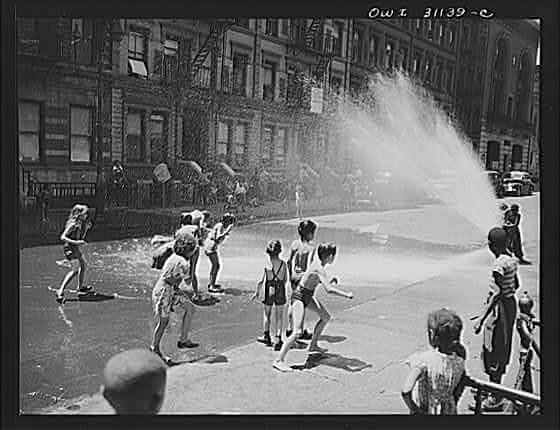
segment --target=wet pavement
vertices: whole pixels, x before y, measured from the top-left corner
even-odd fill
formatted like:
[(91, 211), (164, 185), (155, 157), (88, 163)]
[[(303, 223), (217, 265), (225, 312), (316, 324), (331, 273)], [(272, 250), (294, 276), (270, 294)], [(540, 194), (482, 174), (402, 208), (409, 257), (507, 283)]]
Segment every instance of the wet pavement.
[[(101, 371), (106, 361), (117, 352), (135, 347), (148, 347), (151, 336), (151, 316), (150, 293), (159, 272), (149, 267), (151, 249), (148, 238), (88, 244), (83, 250), (88, 264), (86, 282), (100, 292), (109, 295), (118, 294), (114, 299), (94, 302), (70, 301), (63, 306), (58, 305), (50, 288), (57, 288), (67, 269), (56, 264), (62, 257), (62, 248), (57, 246), (22, 249), (20, 259), (20, 408), (25, 414), (68, 399), (97, 392), (101, 383)], [(339, 246), (340, 252), (331, 271), (355, 296), (353, 301), (319, 295), (334, 315), (346, 308), (392, 294), (405, 284), (436, 275), (483, 241), (484, 237), (474, 230), (464, 227), (460, 241), (455, 232), (446, 243), (428, 234), (442, 228), (430, 222), (436, 214), (446, 214), (447, 208), (430, 207), (410, 212), (355, 214), (320, 217), (317, 241), (335, 241)], [(200, 348), (179, 353), (175, 347), (179, 325), (177, 319), (172, 317), (171, 329), (164, 338), (162, 348), (165, 352), (182, 361), (197, 361), (220, 356), (220, 352), (233, 346), (246, 344), (260, 334), (262, 326), (262, 305), (248, 301), (265, 261), (264, 249), (268, 240), (273, 238), (282, 239), (285, 254), (296, 233), (293, 221), (259, 224), (237, 228), (222, 248), (223, 264), (220, 281), (228, 293), (219, 297), (219, 303), (197, 309), (192, 326), (192, 339), (201, 343)], [(202, 256), (199, 267), (200, 287), (205, 289), (209, 267), (207, 258)]]

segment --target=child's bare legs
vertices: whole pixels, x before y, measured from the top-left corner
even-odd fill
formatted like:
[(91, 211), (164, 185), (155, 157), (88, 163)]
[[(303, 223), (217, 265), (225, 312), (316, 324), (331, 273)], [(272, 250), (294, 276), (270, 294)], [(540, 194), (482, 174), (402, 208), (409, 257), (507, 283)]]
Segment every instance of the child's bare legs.
[(288, 352), (297, 339), (301, 333), (300, 331), (302, 326), (305, 315), (305, 309), (303, 304), (300, 300), (296, 300), (292, 305), (292, 309), (293, 321), (295, 329), (291, 334), (286, 340), (281, 349), (278, 357), (274, 364), (274, 367), (280, 370), (285, 371), (289, 371), (290, 369), (285, 363), (285, 358)]
[(314, 329), (312, 338), (309, 344), (309, 352), (324, 352), (325, 350), (321, 348), (317, 345), (318, 340), (324, 329), (326, 325), (331, 318), (331, 316), (324, 306), (317, 300), (314, 297), (309, 304), (308, 307), (319, 315), (319, 320), (316, 324)]
[(75, 270), (73, 269), (67, 273), (60, 287), (57, 291), (57, 297), (61, 298), (64, 294), (64, 291), (67, 286), (76, 275), (77, 274), (79, 269)]
[(275, 308), (275, 312), (276, 322), (275, 327), (276, 325), (276, 334), (277, 340), (281, 341), (282, 329), (283, 329), (284, 305), (276, 305)]
[(165, 330), (169, 322), (169, 317), (164, 317), (156, 314), (154, 318), (155, 327), (154, 330), (152, 343), (151, 348), (152, 351), (159, 355), (161, 355), (160, 347), (160, 343), (163, 336)]
[(86, 266), (85, 260), (80, 255), (79, 259), (78, 280), (78, 289), (81, 290), (84, 288), (84, 281)]
[(270, 325), (272, 306), (266, 305), (264, 305), (263, 320), (263, 329), (264, 333), (269, 333), (270, 331)]
[(217, 252), (215, 252), (207, 254), (211, 263), (211, 267), (209, 279), (209, 286), (214, 287), (216, 284), (217, 276), (219, 272), (220, 268), (220, 260)]
[(192, 320), (195, 310), (195, 308), (193, 304), (187, 301), (184, 306), (185, 310), (182, 321), (181, 328), (181, 334), (179, 340), (180, 344), (181, 343), (193, 344), (189, 339), (189, 333), (191, 326)]

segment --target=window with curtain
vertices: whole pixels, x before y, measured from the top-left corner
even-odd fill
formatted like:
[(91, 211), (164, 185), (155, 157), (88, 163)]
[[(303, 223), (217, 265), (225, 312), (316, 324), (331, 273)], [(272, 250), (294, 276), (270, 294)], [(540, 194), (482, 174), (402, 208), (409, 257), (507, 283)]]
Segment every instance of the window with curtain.
[(217, 156), (227, 156), (228, 152), (228, 144), (229, 126), (227, 122), (220, 121), (218, 124), (218, 128), (217, 151)]
[(263, 133), (261, 149), (261, 155), (262, 159), (266, 160), (270, 160), (270, 156), (273, 144), (273, 130), (271, 126), (267, 126), (263, 128)]
[(150, 141), (151, 163), (158, 164), (167, 161), (167, 140), (165, 134), (165, 125), (166, 119), (164, 114), (155, 113), (150, 116)]
[(275, 80), (276, 79), (275, 74), (276, 64), (269, 61), (265, 61), (264, 66), (263, 92), (263, 99), (271, 101), (274, 100)]
[(19, 156), (25, 161), (39, 161), (40, 157), (40, 107), (39, 103), (31, 102), (20, 102), (18, 105), (18, 134)]
[(70, 158), (72, 162), (91, 162), (92, 132), (92, 110), (89, 108), (72, 106), (71, 109), (71, 119)]
[(247, 124), (243, 123), (239, 123), (235, 125), (234, 146), (234, 152), (236, 156), (243, 156), (245, 152), (247, 126)]
[(126, 128), (126, 154), (128, 161), (144, 161), (143, 129), (142, 118), (142, 112), (132, 110), (128, 112)]

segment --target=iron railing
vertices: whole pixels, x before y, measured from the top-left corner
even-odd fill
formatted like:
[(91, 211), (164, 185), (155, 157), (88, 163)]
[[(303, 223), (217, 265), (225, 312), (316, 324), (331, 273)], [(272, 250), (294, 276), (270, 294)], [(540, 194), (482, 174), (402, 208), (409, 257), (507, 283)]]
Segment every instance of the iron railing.
[(540, 396), (527, 392), (511, 388), (498, 384), (484, 381), (471, 377), (467, 377), (466, 386), (473, 388), (475, 391), (475, 402), (474, 413), (478, 415), (482, 413), (482, 402), (484, 394), (493, 394), (499, 397), (505, 398), (514, 404), (512, 411), (514, 413), (533, 415), (542, 414), (542, 409)]

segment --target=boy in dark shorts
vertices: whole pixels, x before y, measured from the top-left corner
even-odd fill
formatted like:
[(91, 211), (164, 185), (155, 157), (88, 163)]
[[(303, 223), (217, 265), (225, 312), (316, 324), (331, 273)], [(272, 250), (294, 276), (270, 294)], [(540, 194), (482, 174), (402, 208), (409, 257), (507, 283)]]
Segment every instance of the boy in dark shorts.
[(117, 414), (157, 414), (161, 407), (165, 396), (166, 380), (166, 367), (158, 356), (144, 349), (134, 349), (117, 354), (108, 361), (103, 372), (104, 383), (101, 389), (103, 397), (107, 400)]
[(506, 248), (516, 256), (520, 264), (529, 265), (532, 263), (525, 259), (522, 247), (522, 243), (520, 229), (519, 224), (520, 226), (521, 215), (519, 212), (519, 205), (514, 203), (504, 214), (504, 222), (503, 227), (506, 233), (507, 241)]
[(332, 244), (320, 244), (317, 249), (317, 254), (318, 258), (304, 275), (300, 283), (292, 295), (292, 300), (294, 331), (286, 340), (280, 351), (278, 358), (273, 364), (274, 368), (283, 372), (292, 370), (285, 362), (285, 358), (288, 352), (299, 336), (305, 317), (306, 309), (310, 309), (319, 315), (319, 320), (316, 324), (308, 349), (308, 353), (323, 353), (326, 351), (318, 346), (318, 341), (326, 325), (331, 318), (330, 314), (321, 302), (314, 295), (316, 288), (321, 284), (329, 294), (333, 294), (350, 299), (354, 298), (352, 293), (343, 291), (335, 287), (338, 283), (337, 278), (328, 279), (328, 275), (325, 269), (327, 265), (332, 264), (336, 254), (336, 245)]
[[(314, 247), (312, 243), (318, 225), (311, 220), (304, 220), (299, 223), (298, 228), (298, 232), (300, 239), (293, 242), (290, 249), (290, 254), (288, 262), (288, 267), (292, 291), (296, 289), (304, 274), (313, 260), (314, 251)], [(290, 336), (293, 330), (291, 305), (288, 310), (288, 328), (286, 332), (286, 337)], [(311, 339), (312, 335), (302, 327), (300, 339), (307, 340)]]
[(269, 256), (270, 261), (270, 265), (264, 269), (263, 275), (252, 298), (256, 299), (264, 285), (264, 333), (262, 337), (258, 338), (258, 341), (268, 346), (272, 346), (272, 341), (270, 335), (270, 321), (273, 306), (275, 306), (275, 315), (276, 341), (274, 345), (274, 350), (279, 351), (283, 344), (281, 338), (283, 324), (284, 306), (286, 303), (286, 284), (288, 277), (288, 272), (286, 263), (279, 258), (282, 248), (279, 240), (272, 240), (267, 244), (266, 252)]
[[(517, 310), (515, 293), (519, 286), (519, 281), (517, 273), (517, 261), (506, 251), (506, 233), (503, 228), (495, 227), (488, 233), (488, 245), (490, 250), (496, 257), (492, 270), (492, 279), (486, 305), (480, 317), (473, 327), (476, 335), (484, 328), (482, 353), (484, 369), (491, 382), (500, 384), (503, 376), (510, 361), (513, 332)], [(503, 410), (503, 399), (491, 395), (482, 403), (482, 408), (488, 411)]]

